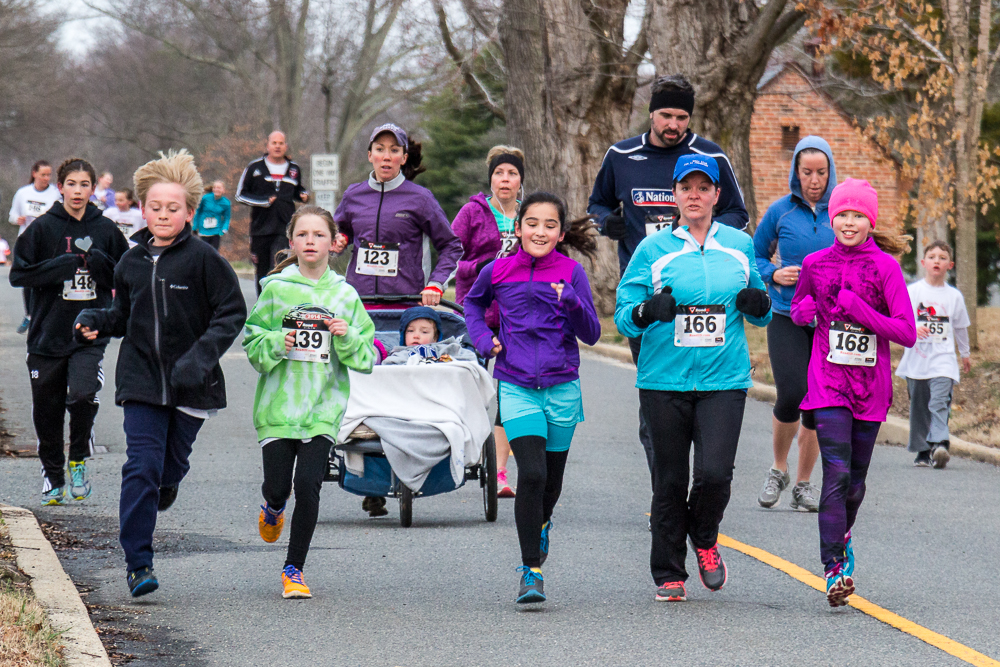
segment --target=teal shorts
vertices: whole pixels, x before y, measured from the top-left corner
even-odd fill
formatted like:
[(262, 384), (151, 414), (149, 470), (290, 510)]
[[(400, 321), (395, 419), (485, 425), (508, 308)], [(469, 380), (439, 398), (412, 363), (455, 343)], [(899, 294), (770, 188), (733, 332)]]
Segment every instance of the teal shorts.
[(546, 438), (546, 451), (562, 452), (568, 450), (577, 424), (584, 421), (582, 398), (579, 379), (542, 389), (529, 389), (503, 381), (499, 381), (500, 415), (508, 440), (530, 435)]

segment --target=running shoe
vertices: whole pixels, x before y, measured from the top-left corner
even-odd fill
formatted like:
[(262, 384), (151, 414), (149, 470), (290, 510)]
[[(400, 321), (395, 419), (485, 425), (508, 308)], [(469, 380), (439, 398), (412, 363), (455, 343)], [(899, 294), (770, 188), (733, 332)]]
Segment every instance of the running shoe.
[(549, 532), (553, 526), (551, 519), (543, 524), (541, 533), (540, 550), (540, 563), (544, 564), (547, 558), (549, 549)]
[(68, 463), (70, 476), (70, 486), (69, 495), (74, 499), (78, 501), (86, 499), (92, 493), (92, 487), (90, 482), (87, 478), (85, 461), (79, 461), (77, 462), (71, 461)]
[(523, 604), (544, 602), (546, 597), (543, 591), (543, 578), (540, 569), (535, 570), (526, 566), (522, 566), (516, 569), (522, 573), (520, 587), (516, 603)]
[(312, 597), (311, 591), (304, 582), (303, 575), (301, 571), (293, 565), (288, 564), (282, 571), (282, 580), (284, 588), (282, 597), (286, 599), (307, 599)]
[(684, 583), (680, 581), (667, 582), (658, 587), (655, 598), (656, 601), (686, 601), (686, 591)]
[(845, 574), (842, 563), (837, 563), (831, 570), (826, 571), (826, 584), (828, 604), (832, 607), (846, 606), (849, 596), (855, 592), (855, 586), (852, 577)]
[(366, 496), (362, 502), (362, 507), (363, 511), (368, 511), (370, 517), (380, 517), (388, 514), (388, 510), (386, 506), (386, 501), (384, 497), (374, 496)]
[(30, 324), (31, 320), (29, 316), (25, 316), (21, 322), (16, 329), (16, 333), (24, 335), (28, 331)]
[(498, 498), (515, 498), (515, 491), (510, 486), (507, 477), (507, 473), (506, 469), (499, 469), (497, 474)]
[(136, 598), (153, 592), (158, 589), (158, 582), (151, 567), (144, 567), (131, 571), (127, 572), (127, 582), (132, 597)]
[(932, 467), (936, 469), (944, 469), (951, 458), (948, 445), (944, 443), (937, 443), (932, 446), (930, 454), (932, 461)]
[(163, 512), (170, 508), (177, 498), (178, 490), (178, 485), (173, 486), (163, 487), (159, 487), (158, 511)]
[(792, 499), (790, 503), (790, 508), (794, 510), (805, 512), (819, 512), (819, 505), (816, 496), (816, 489), (808, 482), (800, 482), (795, 485), (792, 490)]
[(929, 449), (918, 453), (913, 463), (914, 467), (930, 467), (932, 463)]
[(727, 569), (718, 550), (718, 545), (714, 545), (708, 549), (695, 549), (699, 568), (700, 579), (705, 587), (712, 591), (718, 591), (724, 586), (727, 580)]
[(283, 527), (284, 519), (284, 507), (276, 511), (266, 504), (261, 506), (261, 510), (258, 521), (259, 533), (264, 542), (273, 543), (280, 537)]
[(59, 505), (64, 505), (66, 501), (66, 495), (64, 487), (57, 487), (42, 493), (42, 506)]
[(781, 493), (790, 483), (790, 478), (787, 472), (783, 472), (773, 468), (769, 470), (768, 476), (758, 498), (758, 502), (761, 507), (770, 508), (777, 506), (779, 502)]
[(855, 558), (853, 548), (851, 531), (849, 531), (845, 536), (845, 548), (844, 546), (845, 560), (843, 570), (844, 575), (848, 577), (853, 577), (855, 566)]

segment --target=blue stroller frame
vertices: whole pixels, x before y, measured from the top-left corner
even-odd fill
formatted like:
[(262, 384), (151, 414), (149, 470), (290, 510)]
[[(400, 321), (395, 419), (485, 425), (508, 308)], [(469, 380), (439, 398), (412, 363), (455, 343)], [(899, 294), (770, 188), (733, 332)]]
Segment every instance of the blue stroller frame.
[[(484, 516), (489, 523), (497, 519), (497, 470), (495, 441), (492, 431), (484, 444), (480, 461), (466, 466), (464, 477), (457, 486), (451, 474), (450, 460), (446, 458), (434, 465), (419, 492), (412, 491), (396, 477), (384, 454), (381, 441), (376, 433), (362, 424), (351, 433), (347, 441), (332, 448), (324, 481), (335, 482), (344, 490), (360, 496), (376, 496), (398, 498), (401, 527), (409, 527), (412, 523), (413, 498), (431, 496), (450, 492), (462, 487), (469, 480), (478, 480), (483, 493)], [(381, 295), (361, 297), (364, 304), (400, 304), (398, 308), (385, 308), (367, 311), (376, 326), (376, 336), (389, 350), (398, 344), (400, 317), (407, 308), (421, 300), (421, 295)], [(463, 308), (453, 302), (442, 299), (440, 304), (453, 312), (439, 312), (442, 320), (441, 338), (455, 337), (461, 339), (463, 346), (474, 351), (462, 314)], [(360, 477), (347, 470), (345, 456), (349, 452), (362, 453), (364, 458), (364, 476)], [(488, 361), (476, 354), (480, 364), (485, 368)]]

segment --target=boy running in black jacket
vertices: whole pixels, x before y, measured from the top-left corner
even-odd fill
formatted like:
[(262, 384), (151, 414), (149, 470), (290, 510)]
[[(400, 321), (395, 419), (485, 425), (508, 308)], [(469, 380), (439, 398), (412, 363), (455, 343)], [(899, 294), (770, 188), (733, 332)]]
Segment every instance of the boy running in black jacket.
[(237, 277), (228, 263), (212, 247), (192, 237), (190, 224), (204, 190), (192, 156), (182, 149), (141, 166), (134, 174), (134, 184), (148, 227), (132, 237), (139, 243), (124, 255), (114, 274), (115, 298), (111, 308), (86, 310), (77, 317), (76, 328), (79, 340), (100, 340), (99, 336), (123, 337), (116, 370), (116, 404), (123, 406), (128, 460), (123, 467), (120, 506), (120, 542), (126, 555), (128, 589), (135, 598), (159, 588), (153, 569), (152, 539), (158, 511), (166, 511), (176, 498), (178, 486), (187, 473), (194, 440), (205, 419), (227, 405), (224, 379), (219, 360), (241, 332), (247, 312)]
[(128, 244), (113, 222), (103, 217), (100, 210), (88, 201), (95, 188), (95, 170), (87, 161), (75, 157), (64, 161), (57, 171), (58, 188), (63, 197), (18, 236), (9, 280), (13, 286), (32, 289), (27, 361), (31, 383), (34, 421), (43, 473), (42, 505), (64, 505), (66, 490), (64, 443), (65, 412), (70, 414), (70, 445), (69, 449), (70, 495), (78, 501), (89, 497), (92, 488), (86, 472), (85, 459), (92, 455), (93, 427), (98, 409), (97, 393), (103, 385), (102, 361), (108, 337), (97, 338), (94, 345), (83, 345), (73, 339), (73, 321), (85, 307), (107, 307), (112, 301), (113, 273), (118, 260), (128, 249)]

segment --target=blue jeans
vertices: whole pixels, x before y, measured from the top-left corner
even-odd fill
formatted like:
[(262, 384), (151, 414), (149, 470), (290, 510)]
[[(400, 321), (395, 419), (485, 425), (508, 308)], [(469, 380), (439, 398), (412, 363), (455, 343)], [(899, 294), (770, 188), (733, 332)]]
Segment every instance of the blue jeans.
[(173, 407), (157, 406), (140, 402), (128, 401), (123, 404), (127, 454), (127, 460), (122, 469), (122, 480), (120, 500), (120, 543), (125, 553), (128, 571), (152, 566), (153, 556), (152, 539), (155, 528), (160, 487), (178, 486), (190, 468), (188, 460), (197, 434), (204, 420), (183, 413)]

